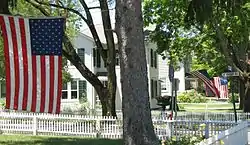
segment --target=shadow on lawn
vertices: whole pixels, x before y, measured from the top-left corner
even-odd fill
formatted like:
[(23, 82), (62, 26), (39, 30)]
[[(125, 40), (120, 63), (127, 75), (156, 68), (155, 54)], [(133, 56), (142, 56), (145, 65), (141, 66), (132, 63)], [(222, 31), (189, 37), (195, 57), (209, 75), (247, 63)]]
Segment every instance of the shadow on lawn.
[(99, 139), (95, 139), (77, 138), (62, 138), (48, 137), (50, 138), (37, 139), (21, 140), (15, 140), (13, 137), (13, 140), (0, 140), (0, 145), (120, 145), (122, 144), (122, 140), (117, 140)]

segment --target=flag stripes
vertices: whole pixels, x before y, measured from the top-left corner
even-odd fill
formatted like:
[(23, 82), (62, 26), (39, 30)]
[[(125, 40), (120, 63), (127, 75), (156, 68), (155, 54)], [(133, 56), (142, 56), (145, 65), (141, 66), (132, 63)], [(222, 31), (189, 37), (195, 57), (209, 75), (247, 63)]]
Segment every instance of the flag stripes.
[(214, 94), (215, 95), (219, 97), (220, 94), (219, 93), (217, 89), (214, 85), (212, 81), (203, 74), (198, 71), (194, 71), (190, 72), (190, 74), (200, 79), (204, 82), (207, 87), (209, 87), (209, 88)]
[(218, 90), (220, 94), (220, 98), (224, 98), (222, 99), (227, 98), (228, 98), (228, 85), (222, 85), (221, 82), (221, 78), (219, 77), (214, 77), (214, 84), (217, 89)]
[(36, 112), (40, 112), (59, 113), (60, 109), (62, 82), (62, 60), (61, 55), (38, 55), (32, 54), (31, 47), (30, 23), (28, 19), (20, 17), (16, 17), (3, 15), (0, 15), (0, 23), (2, 31), (4, 42), (4, 55), (5, 59), (6, 79), (6, 109), (21, 110)]

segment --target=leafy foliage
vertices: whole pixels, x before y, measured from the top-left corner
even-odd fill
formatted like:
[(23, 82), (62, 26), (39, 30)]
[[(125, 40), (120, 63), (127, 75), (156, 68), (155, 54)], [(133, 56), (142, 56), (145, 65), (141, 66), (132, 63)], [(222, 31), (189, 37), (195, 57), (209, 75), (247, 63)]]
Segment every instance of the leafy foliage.
[[(234, 94), (234, 99), (237, 104), (239, 101), (239, 94), (237, 93)], [(233, 103), (233, 101), (232, 94), (229, 94), (229, 97), (228, 101), (229, 103)]]
[(180, 103), (206, 103), (207, 101), (206, 95), (205, 97), (203, 94), (196, 92), (198, 91), (192, 90), (190, 91), (189, 91), (182, 93), (181, 94), (177, 96), (177, 101)]
[(171, 140), (163, 141), (164, 143), (161, 145), (194, 145), (200, 142), (204, 139), (202, 136), (198, 136), (196, 135), (191, 137), (189, 136), (185, 136), (180, 138), (180, 140), (176, 141), (176, 140), (172, 138)]
[[(224, 71), (229, 63), (231, 66), (229, 59), (233, 59), (233, 62), (239, 67), (243, 65), (240, 64), (240, 59), (245, 60), (245, 56), (247, 48), (249, 32), (249, 28), (247, 27), (250, 23), (249, 14), (249, 3), (246, 3), (246, 0), (241, 1), (229, 0), (209, 0), (205, 1), (195, 0), (190, 1), (186, 0), (178, 0), (174, 1), (164, 0), (146, 0), (144, 3), (144, 19), (146, 27), (151, 25), (155, 25), (155, 30), (151, 32), (151, 39), (157, 43), (159, 53), (166, 51), (168, 52), (174, 61), (184, 61), (188, 54), (189, 55), (195, 56), (196, 64), (205, 64), (205, 66), (198, 66), (201, 67), (210, 68), (210, 73), (213, 75), (217, 75)], [(216, 27), (219, 25), (229, 44), (228, 43), (227, 51), (223, 50), (221, 42), (219, 39)], [(197, 65), (192, 68), (197, 70)]]

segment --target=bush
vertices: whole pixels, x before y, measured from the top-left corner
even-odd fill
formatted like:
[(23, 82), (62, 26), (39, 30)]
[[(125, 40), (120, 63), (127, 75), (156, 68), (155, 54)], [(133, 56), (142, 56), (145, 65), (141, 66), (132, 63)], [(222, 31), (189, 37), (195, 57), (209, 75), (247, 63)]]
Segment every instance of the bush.
[[(234, 94), (234, 99), (237, 104), (239, 101), (239, 94), (237, 93)], [(232, 94), (230, 92), (228, 100), (229, 103), (233, 103)]]
[(175, 139), (171, 138), (171, 140), (164, 141), (163, 140), (162, 145), (194, 145), (202, 141), (203, 139), (204, 141), (204, 137), (203, 136), (199, 136), (196, 135), (192, 136), (184, 136), (179, 139), (181, 140), (176, 141)]
[(203, 94), (196, 92), (195, 90), (191, 90), (186, 92), (180, 94), (180, 95), (177, 96), (177, 101), (180, 103), (206, 103), (208, 99), (207, 99), (205, 95), (201, 95)]
[(6, 105), (5, 99), (0, 99), (0, 105), (1, 109), (4, 109)]

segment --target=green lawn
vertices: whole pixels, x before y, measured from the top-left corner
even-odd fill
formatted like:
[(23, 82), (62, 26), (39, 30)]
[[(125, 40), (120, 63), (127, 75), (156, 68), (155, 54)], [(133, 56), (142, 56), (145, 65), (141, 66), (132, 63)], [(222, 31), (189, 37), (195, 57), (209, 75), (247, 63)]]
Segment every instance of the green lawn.
[(17, 135), (0, 135), (0, 145), (120, 145), (122, 144), (122, 140), (117, 140), (99, 139), (94, 139), (75, 137), (60, 137), (42, 136), (35, 136)]
[[(180, 104), (180, 108), (182, 111), (191, 112), (233, 112), (233, 105), (230, 103), (212, 103), (204, 104), (206, 103), (201, 104), (197, 103), (198, 104)], [(236, 109), (239, 108), (239, 104), (236, 104)]]

